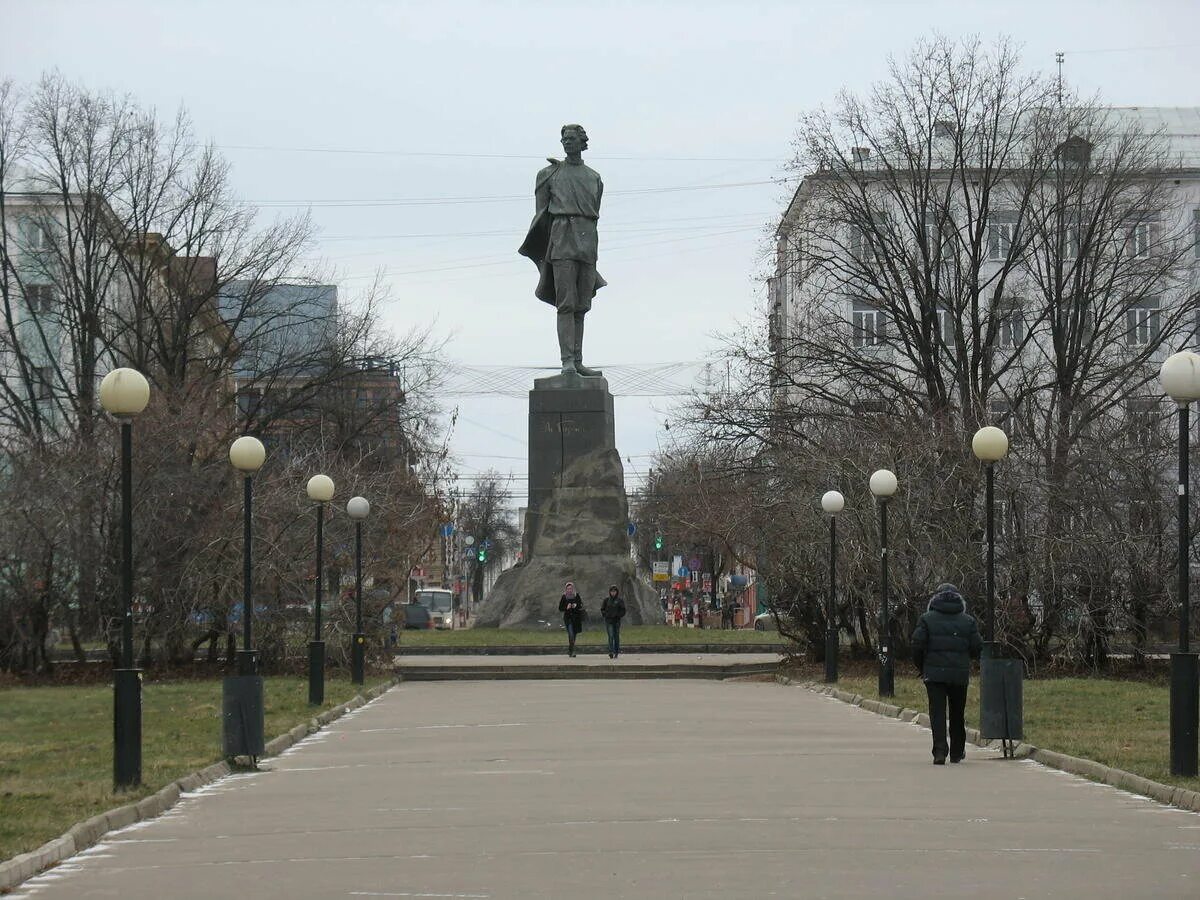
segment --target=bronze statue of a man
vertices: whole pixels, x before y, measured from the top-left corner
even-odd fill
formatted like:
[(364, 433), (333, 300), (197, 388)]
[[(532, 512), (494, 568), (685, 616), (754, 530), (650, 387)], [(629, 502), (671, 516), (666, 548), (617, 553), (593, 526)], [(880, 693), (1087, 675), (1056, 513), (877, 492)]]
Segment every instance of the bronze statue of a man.
[(533, 260), (540, 270), (535, 296), (557, 309), (557, 329), (563, 375), (600, 376), (601, 371), (585, 367), (582, 360), (584, 320), (597, 290), (606, 284), (596, 270), (598, 247), (597, 225), (604, 185), (598, 173), (584, 164), (581, 155), (588, 145), (587, 133), (579, 124), (567, 124), (561, 128), (561, 142), (566, 155), (566, 160), (548, 159), (551, 164), (538, 172), (535, 184), (535, 217), (519, 253)]

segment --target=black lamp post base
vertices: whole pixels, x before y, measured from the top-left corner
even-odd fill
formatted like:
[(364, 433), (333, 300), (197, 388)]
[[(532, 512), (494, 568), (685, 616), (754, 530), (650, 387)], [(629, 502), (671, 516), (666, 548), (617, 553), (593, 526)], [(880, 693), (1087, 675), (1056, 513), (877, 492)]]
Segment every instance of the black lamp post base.
[(309, 705), (322, 705), (324, 700), (325, 641), (309, 641)]
[(351, 678), (353, 684), (360, 685), (364, 684), (365, 676), (365, 634), (356, 632), (352, 637), (351, 654)]
[(118, 790), (136, 787), (141, 784), (142, 755), (141, 750), (142, 713), (141, 704), (141, 669), (114, 669), (114, 787)]
[(227, 677), (223, 680), (223, 748), (225, 758), (245, 756), (255, 759), (264, 755), (264, 720), (263, 679), (256, 675), (239, 675)]
[(240, 650), (235, 653), (236, 659), (236, 671), (239, 676), (251, 676), (257, 674), (257, 651), (251, 650)]
[(824, 679), (826, 683), (836, 683), (838, 679), (838, 657), (839, 647), (838, 632), (832, 628), (826, 631), (825, 646), (825, 675)]
[(894, 662), (889, 654), (880, 663), (878, 682), (878, 692), (881, 697), (895, 697), (894, 680)]
[(1171, 652), (1170, 719), (1170, 763), (1172, 776), (1194, 776), (1198, 774), (1198, 711), (1200, 707), (1200, 666), (1196, 652)]

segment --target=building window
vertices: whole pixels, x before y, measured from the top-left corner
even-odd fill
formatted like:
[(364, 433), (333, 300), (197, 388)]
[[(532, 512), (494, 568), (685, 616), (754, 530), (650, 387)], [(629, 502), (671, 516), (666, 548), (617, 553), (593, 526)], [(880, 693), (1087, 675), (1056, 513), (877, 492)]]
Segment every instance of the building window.
[(1145, 346), (1151, 344), (1159, 338), (1160, 330), (1160, 314), (1159, 301), (1155, 299), (1148, 299), (1139, 301), (1128, 308), (1126, 312), (1126, 322), (1127, 326), (1126, 343), (1130, 346)]
[(879, 346), (885, 343), (886, 337), (886, 322), (884, 312), (877, 307), (860, 301), (855, 301), (853, 305), (852, 318), (853, 341), (855, 348), (863, 348)]
[(55, 306), (54, 291), (52, 285), (28, 285), (23, 288), (28, 309), (35, 314), (47, 314), (53, 311)]
[(1018, 304), (1011, 304), (1001, 309), (1000, 316), (1000, 345), (1003, 349), (1010, 350), (1018, 348), (1025, 339), (1025, 313)]
[(852, 225), (849, 232), (849, 248), (852, 259), (858, 262), (869, 263), (874, 261), (874, 255), (869, 237), (865, 234), (863, 229)]
[(1007, 259), (1011, 253), (1016, 234), (1016, 215), (1012, 213), (996, 213), (988, 224), (987, 244), (988, 258), (992, 260), (1001, 261)]
[(956, 345), (957, 317), (954, 311), (946, 308), (938, 308), (937, 313), (937, 321), (938, 331), (942, 341), (947, 348), (954, 348)]
[(24, 248), (27, 252), (38, 255), (47, 253), (53, 249), (52, 228), (50, 221), (44, 221), (32, 216), (22, 216), (18, 224), (18, 228)]
[(942, 264), (945, 252), (944, 244), (940, 230), (934, 222), (927, 222), (923, 229), (926, 257), (931, 267), (936, 267)]
[(1146, 447), (1154, 445), (1157, 441), (1160, 421), (1159, 404), (1155, 399), (1139, 398), (1128, 401), (1126, 409), (1126, 424), (1131, 443), (1138, 446)]
[(1151, 245), (1151, 225), (1147, 222), (1135, 222), (1126, 227), (1126, 237), (1127, 251), (1130, 257), (1140, 259), (1149, 256)]

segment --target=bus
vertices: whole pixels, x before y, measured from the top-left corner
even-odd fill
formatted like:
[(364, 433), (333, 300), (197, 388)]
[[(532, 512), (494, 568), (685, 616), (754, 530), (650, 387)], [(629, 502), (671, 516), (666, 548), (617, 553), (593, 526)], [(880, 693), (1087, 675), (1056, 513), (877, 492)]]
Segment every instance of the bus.
[(414, 591), (414, 598), (418, 604), (426, 609), (429, 614), (429, 623), (427, 627), (439, 629), (454, 629), (453, 592), (448, 589), (436, 588), (424, 588)]

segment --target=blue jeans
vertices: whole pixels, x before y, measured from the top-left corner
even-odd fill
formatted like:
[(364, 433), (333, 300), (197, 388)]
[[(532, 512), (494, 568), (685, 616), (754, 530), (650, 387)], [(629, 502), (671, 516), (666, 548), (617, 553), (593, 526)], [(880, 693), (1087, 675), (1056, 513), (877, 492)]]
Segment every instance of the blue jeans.
[(575, 643), (577, 633), (578, 633), (574, 623), (567, 621), (565, 625), (568, 637), (570, 647), (573, 647)]
[(619, 654), (620, 650), (620, 621), (615, 622), (607, 622), (606, 627), (609, 652), (614, 655)]

